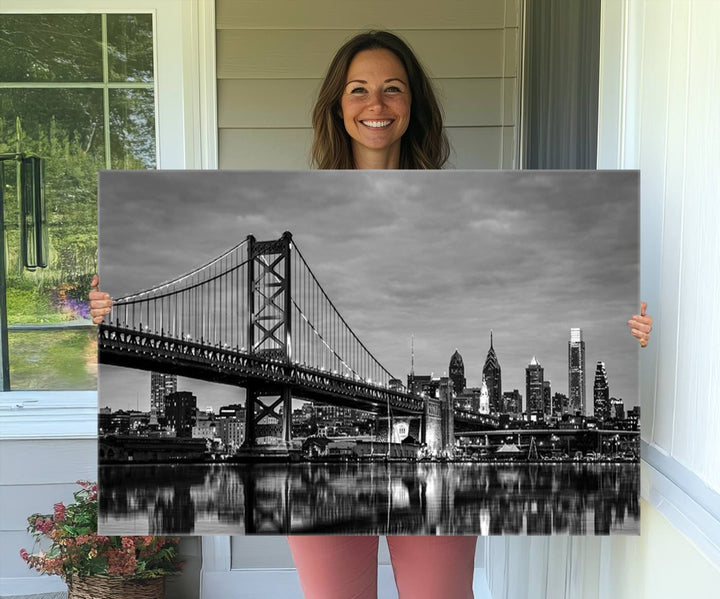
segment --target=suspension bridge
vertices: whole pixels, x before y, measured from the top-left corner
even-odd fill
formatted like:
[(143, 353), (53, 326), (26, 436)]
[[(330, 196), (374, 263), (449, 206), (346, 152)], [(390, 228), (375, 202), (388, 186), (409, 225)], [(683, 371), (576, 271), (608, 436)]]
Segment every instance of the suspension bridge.
[(251, 448), (257, 443), (256, 426), (269, 414), (282, 423), (282, 442), (288, 447), (292, 436), (292, 398), (370, 411), (391, 419), (412, 419), (420, 422), (419, 439), (435, 450), (454, 444), (454, 428), (495, 429), (498, 422), (490, 416), (454, 409), (452, 398), (440, 399), (409, 393), (378, 360), (353, 331), (320, 284), (288, 231), (277, 240), (259, 241), (252, 235), (220, 256), (186, 274), (146, 290), (116, 299), (110, 314), (98, 331), (100, 363), (167, 373), (243, 387), (246, 391), (246, 444)]

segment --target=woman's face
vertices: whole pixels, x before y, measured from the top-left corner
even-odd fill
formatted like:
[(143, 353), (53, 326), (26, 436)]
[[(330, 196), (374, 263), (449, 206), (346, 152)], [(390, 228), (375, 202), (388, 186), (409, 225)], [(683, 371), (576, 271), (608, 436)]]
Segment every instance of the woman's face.
[(411, 96), (408, 77), (400, 60), (391, 51), (382, 49), (360, 51), (350, 63), (340, 104), (345, 128), (352, 140), (353, 155), (357, 163), (361, 155), (395, 155), (399, 158), (401, 138), (407, 129), (410, 120)]

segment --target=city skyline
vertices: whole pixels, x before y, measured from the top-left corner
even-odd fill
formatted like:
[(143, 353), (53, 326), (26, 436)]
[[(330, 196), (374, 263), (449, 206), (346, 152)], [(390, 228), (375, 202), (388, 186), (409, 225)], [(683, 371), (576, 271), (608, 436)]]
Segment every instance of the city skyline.
[[(344, 317), (381, 362), (398, 378), (404, 379), (410, 370), (410, 338), (415, 336), (415, 373), (446, 375), (453, 350), (458, 348), (464, 359), (468, 387), (480, 387), (491, 328), (494, 332), (494, 346), (502, 372), (502, 390), (524, 389), (524, 369), (535, 354), (555, 392), (567, 393), (567, 340), (570, 327), (582, 328), (587, 342), (587, 363), (606, 362), (611, 395), (623, 398), (629, 406), (638, 403), (635, 368), (637, 348), (624, 323), (637, 309), (637, 173), (569, 174), (512, 174), (468, 172), (416, 173), (265, 173), (155, 173), (121, 177), (122, 184), (102, 188), (100, 211), (100, 262), (101, 288), (117, 296), (153, 286), (210, 259), (251, 233), (260, 239), (273, 239), (287, 228)], [(149, 372), (131, 376), (103, 368), (100, 405), (142, 407), (149, 402)], [(212, 390), (213, 402), (203, 399), (205, 383), (198, 381), (186, 386), (180, 379), (177, 389), (197, 392), (199, 406), (238, 402), (239, 390)]]

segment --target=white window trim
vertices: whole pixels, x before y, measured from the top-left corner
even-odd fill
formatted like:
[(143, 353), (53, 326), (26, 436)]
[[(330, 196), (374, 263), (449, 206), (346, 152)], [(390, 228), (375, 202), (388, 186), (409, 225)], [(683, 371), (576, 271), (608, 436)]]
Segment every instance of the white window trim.
[[(215, 6), (213, 0), (130, 0), (86, 0), (80, 8), (76, 0), (25, 0), (21, 2), (0, 0), (0, 13), (152, 13), (154, 17), (155, 46), (155, 88), (158, 167), (164, 169), (217, 169), (217, 127), (215, 49)], [(12, 391), (0, 394), (0, 439), (44, 439), (95, 438), (97, 434), (97, 393), (93, 391), (64, 392), (44, 391)]]
[[(638, 125), (631, 116), (637, 111), (637, 88), (627, 84), (639, 75), (628, 70), (632, 68), (629, 57), (639, 53), (638, 40), (630, 37), (630, 26), (643, 6), (624, 0), (605, 0), (602, 4), (601, 18), (598, 138), (598, 169), (638, 169)], [(720, 568), (720, 494), (708, 486), (698, 475), (654, 444), (641, 440), (641, 496), (667, 518), (676, 529), (690, 540), (713, 563)], [(657, 373), (657, 343), (651, 344), (641, 355), (640, 371), (641, 395), (655, 392)], [(659, 282), (646, 275), (641, 282), (641, 296), (649, 301), (658, 297)], [(648, 244), (649, 233), (645, 232), (644, 245)], [(641, 256), (650, 254), (641, 247)]]
[(217, 168), (217, 130), (215, 44), (215, 8), (213, 0), (147, 0), (143, 2), (135, 0), (87, 0), (79, 8), (77, 0), (25, 0), (19, 3), (12, 0), (0, 0), (0, 13), (150, 13), (154, 14), (156, 105), (156, 125), (158, 133), (158, 167), (164, 169), (184, 169)]

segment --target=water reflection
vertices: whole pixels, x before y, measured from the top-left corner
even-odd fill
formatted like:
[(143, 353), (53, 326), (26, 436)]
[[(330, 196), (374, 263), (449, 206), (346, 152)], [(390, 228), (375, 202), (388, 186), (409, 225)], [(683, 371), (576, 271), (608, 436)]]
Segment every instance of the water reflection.
[(607, 464), (519, 465), (404, 463), (380, 464), (309, 464), (283, 465), (142, 465), (100, 466), (100, 531), (105, 534), (309, 534), (594, 534), (639, 534), (639, 468), (637, 464)]

